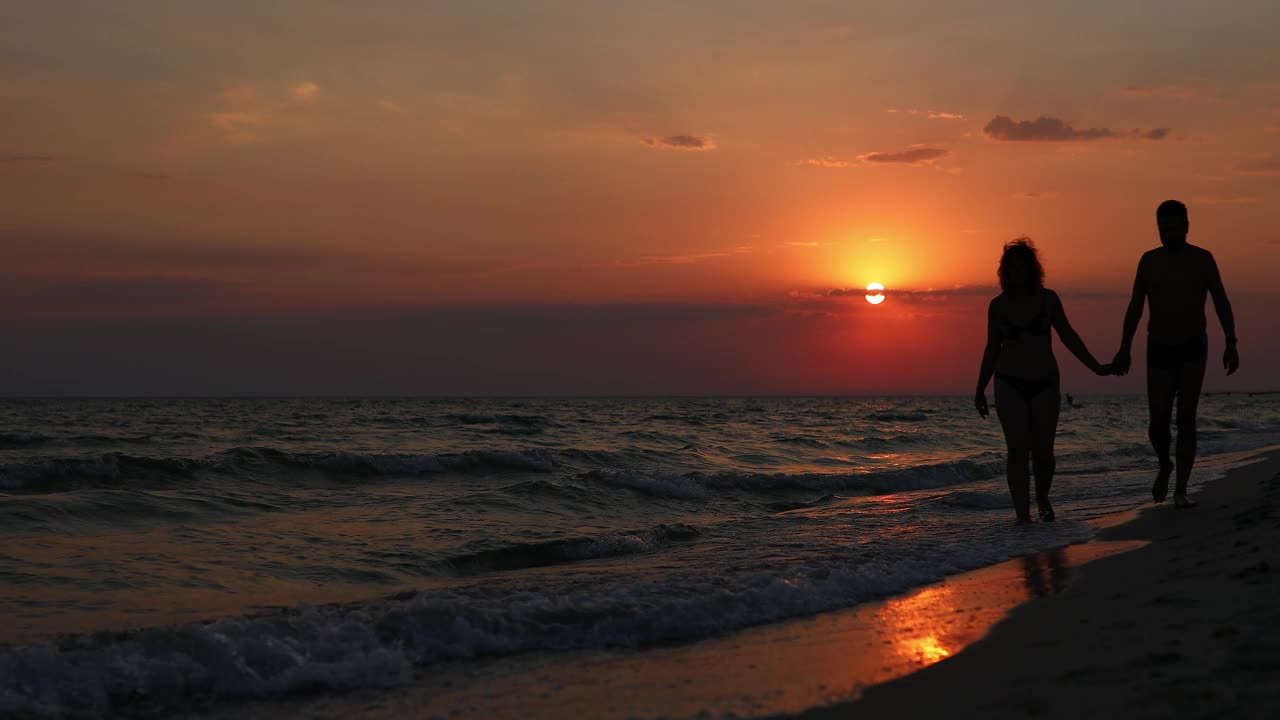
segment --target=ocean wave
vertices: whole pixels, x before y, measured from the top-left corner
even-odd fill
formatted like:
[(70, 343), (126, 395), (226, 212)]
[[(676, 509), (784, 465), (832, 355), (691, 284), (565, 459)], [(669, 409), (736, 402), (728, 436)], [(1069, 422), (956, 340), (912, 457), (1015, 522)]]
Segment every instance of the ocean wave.
[(56, 441), (54, 437), (38, 433), (22, 432), (0, 432), (0, 449), (22, 449), (49, 444)]
[[(341, 475), (386, 476), (412, 476), (443, 473), (476, 474), (480, 475), (513, 472), (551, 472), (555, 465), (551, 452), (535, 449), (520, 451), (498, 450), (478, 450), (439, 454), (289, 453), (269, 448), (242, 447), (205, 457), (154, 457), (112, 453), (92, 458), (51, 458), (0, 465), (0, 491), (32, 493), (62, 492), (87, 487), (122, 484), (139, 487), (170, 484), (201, 471), (241, 476), (242, 471), (262, 470), (264, 466), (276, 465), (310, 469)], [(257, 480), (272, 473), (255, 472), (250, 475)]]
[(876, 412), (865, 416), (866, 419), (878, 422), (923, 422), (930, 419), (929, 413), (921, 412)]
[(1088, 539), (1092, 531), (1082, 523), (1061, 522), (1032, 533), (1009, 533), (1002, 525), (988, 536), (975, 536), (940, 545), (923, 545), (908, 553), (866, 553), (861, 563), (818, 559), (718, 576), (690, 569), (677, 575), (648, 577), (641, 581), (623, 578), (577, 585), (572, 593), (557, 585), (488, 582), (449, 589), (402, 593), (382, 599), (344, 605), (306, 606), (282, 612), (122, 633), (106, 633), (68, 638), (53, 644), (0, 648), (0, 714), (79, 718), (118, 714), (157, 717), (209, 703), (276, 698), (301, 693), (401, 685), (412, 680), (415, 666), (532, 651), (641, 646), (702, 638), (757, 624), (845, 607), (937, 580), (946, 575), (986, 565), (1029, 552)]
[(188, 476), (202, 465), (202, 461), (185, 458), (155, 458), (131, 456), (119, 453), (110, 453), (97, 458), (53, 458), (0, 465), (0, 491), (17, 492), (59, 492), (84, 487), (119, 483), (130, 476), (150, 480)]
[(995, 453), (990, 453), (979, 457), (899, 469), (860, 473), (746, 473), (738, 472), (706, 473), (700, 472), (682, 473), (621, 469), (591, 470), (578, 476), (582, 480), (631, 489), (655, 497), (694, 500), (708, 499), (718, 491), (744, 490), (762, 492), (785, 490), (809, 490), (822, 491), (867, 490), (878, 492), (894, 492), (938, 488), (996, 477), (1003, 472), (1003, 464)]
[(661, 525), (650, 529), (609, 533), (588, 537), (559, 539), (536, 543), (523, 543), (452, 556), (444, 562), (452, 574), (467, 575), (489, 572), (526, 569), (586, 560), (620, 556), (652, 551), (672, 543), (689, 541), (701, 534), (696, 527), (683, 524)]
[(456, 413), (446, 416), (449, 420), (464, 425), (487, 424), (529, 425), (546, 423), (550, 421), (550, 417), (543, 415), (530, 415), (487, 413)]

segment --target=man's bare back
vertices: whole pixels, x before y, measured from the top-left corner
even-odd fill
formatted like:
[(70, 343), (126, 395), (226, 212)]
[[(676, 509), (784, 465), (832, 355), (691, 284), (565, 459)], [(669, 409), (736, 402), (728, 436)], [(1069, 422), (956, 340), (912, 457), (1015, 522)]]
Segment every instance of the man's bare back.
[(1191, 244), (1185, 244), (1181, 247), (1162, 247), (1147, 251), (1140, 260), (1135, 286), (1142, 285), (1149, 306), (1148, 335), (1152, 341), (1169, 345), (1180, 344), (1204, 335), (1206, 331), (1205, 302), (1211, 287), (1221, 288), (1221, 281), (1215, 260), (1209, 251)]
[[(1121, 375), (1130, 369), (1131, 345), (1146, 304), (1150, 306), (1147, 353), (1147, 389), (1150, 413), (1149, 435), (1160, 466), (1152, 488), (1153, 500), (1161, 503), (1166, 497), (1170, 476), (1176, 471), (1174, 500), (1177, 507), (1191, 507), (1195, 504), (1187, 498), (1188, 481), (1196, 456), (1196, 414), (1207, 362), (1208, 343), (1205, 310), (1206, 297), (1211, 296), (1227, 342), (1222, 361), (1229, 376), (1239, 365), (1233, 313), (1214, 258), (1209, 251), (1186, 242), (1190, 222), (1184, 204), (1168, 200), (1157, 209), (1157, 222), (1162, 246), (1144, 253), (1140, 261), (1129, 306), (1125, 318), (1121, 347), (1111, 366)], [(1170, 458), (1171, 426), (1176, 402), (1178, 432), (1175, 462)]]

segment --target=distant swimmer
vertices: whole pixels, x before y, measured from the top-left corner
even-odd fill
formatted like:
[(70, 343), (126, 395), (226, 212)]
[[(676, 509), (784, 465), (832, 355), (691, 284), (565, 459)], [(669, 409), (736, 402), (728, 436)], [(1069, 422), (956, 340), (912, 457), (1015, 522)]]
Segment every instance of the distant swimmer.
[(1196, 457), (1196, 413), (1207, 362), (1208, 345), (1205, 310), (1206, 295), (1211, 297), (1227, 341), (1222, 362), (1228, 376), (1238, 371), (1239, 363), (1234, 318), (1214, 256), (1207, 250), (1188, 243), (1189, 221), (1186, 206), (1170, 199), (1157, 208), (1156, 216), (1162, 246), (1144, 253), (1138, 265), (1132, 296), (1124, 321), (1122, 344), (1112, 364), (1116, 372), (1124, 375), (1130, 368), (1132, 342), (1146, 302), (1151, 307), (1148, 324), (1147, 381), (1150, 415), (1149, 436), (1160, 465), (1152, 490), (1153, 501), (1160, 503), (1166, 499), (1169, 478), (1175, 467), (1169, 456), (1171, 440), (1170, 425), (1176, 398), (1177, 420), (1175, 507), (1182, 508), (1195, 506), (1187, 497), (1188, 480)]
[(1068, 393), (1065, 394), (1065, 399), (1068, 407), (1072, 407), (1072, 408), (1076, 407), (1074, 400), (1072, 395)]

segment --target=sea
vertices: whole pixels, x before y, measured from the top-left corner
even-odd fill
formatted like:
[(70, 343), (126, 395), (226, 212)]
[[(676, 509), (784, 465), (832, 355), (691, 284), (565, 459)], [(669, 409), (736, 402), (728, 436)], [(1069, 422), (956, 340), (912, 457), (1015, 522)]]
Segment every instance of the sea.
[[(968, 397), (477, 399), (363, 398), (145, 399), (4, 399), (0, 409), (0, 717), (164, 716), (185, 707), (401, 686), (420, 672), (536, 651), (629, 650), (709, 638), (746, 628), (855, 606), (1022, 555), (1087, 541), (1097, 532), (1094, 520), (1146, 504), (1155, 463), (1146, 439), (1146, 402), (1142, 396), (1084, 396), (1062, 411), (1057, 443), (1056, 522), (1016, 527), (1006, 485), (1003, 440), (997, 420), (978, 418)], [(1248, 451), (1280, 443), (1280, 395), (1216, 394), (1201, 402), (1199, 445), (1203, 460), (1192, 486), (1206, 482)]]

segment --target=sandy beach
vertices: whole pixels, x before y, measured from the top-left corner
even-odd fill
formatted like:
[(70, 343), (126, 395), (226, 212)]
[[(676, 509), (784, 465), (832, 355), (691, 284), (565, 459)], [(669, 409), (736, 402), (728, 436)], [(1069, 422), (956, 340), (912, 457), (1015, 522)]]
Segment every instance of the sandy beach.
[(1142, 512), (1135, 520), (1103, 531), (1102, 540), (1148, 540), (1142, 548), (1089, 564), (1065, 592), (1019, 607), (986, 637), (955, 656), (920, 671), (868, 690), (859, 701), (817, 709), (794, 716), (806, 720), (923, 717), (960, 712), (969, 717), (1273, 718), (1280, 714), (1280, 523), (1280, 454), (1272, 452), (1259, 462), (1233, 471), (1193, 493), (1201, 506), (1184, 512), (1163, 505)]

